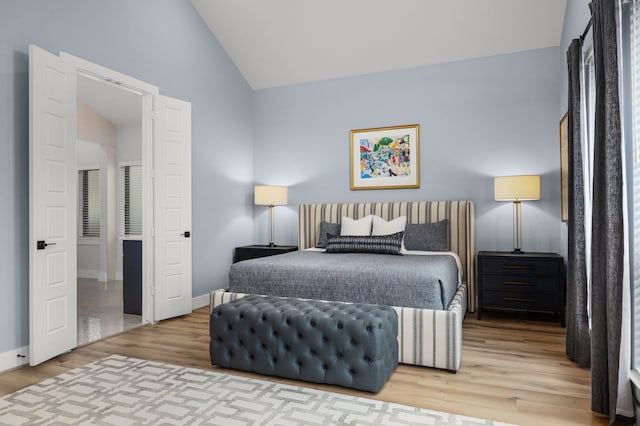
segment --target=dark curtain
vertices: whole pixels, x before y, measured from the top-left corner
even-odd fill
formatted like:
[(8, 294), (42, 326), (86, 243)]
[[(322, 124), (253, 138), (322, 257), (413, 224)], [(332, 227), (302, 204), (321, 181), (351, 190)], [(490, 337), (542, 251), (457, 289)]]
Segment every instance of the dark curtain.
[(615, 421), (621, 334), (624, 238), (622, 199), (622, 165), (620, 111), (618, 85), (618, 63), (616, 15), (616, 2), (609, 0), (593, 0), (592, 5), (592, 14), (596, 89), (593, 180), (592, 265), (591, 296), (592, 328), (591, 332), (592, 410), (609, 416), (611, 422)]
[(568, 201), (568, 266), (566, 320), (567, 329), (566, 342), (566, 356), (582, 367), (590, 367), (590, 341), (587, 308), (588, 300), (585, 250), (583, 165), (582, 160), (581, 133), (581, 99), (580, 84), (582, 43), (580, 39), (573, 39), (567, 52), (568, 71), (569, 77), (568, 120)]

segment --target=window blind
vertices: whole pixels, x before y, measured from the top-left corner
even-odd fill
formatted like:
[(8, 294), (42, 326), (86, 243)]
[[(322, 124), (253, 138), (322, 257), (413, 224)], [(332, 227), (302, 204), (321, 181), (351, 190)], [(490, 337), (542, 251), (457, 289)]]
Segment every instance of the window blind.
[(121, 235), (126, 236), (137, 236), (142, 235), (142, 165), (126, 165), (120, 167), (120, 219), (120, 225)]
[(100, 172), (97, 168), (92, 170), (83, 170), (79, 171), (79, 201), (80, 235), (84, 237), (100, 237)]

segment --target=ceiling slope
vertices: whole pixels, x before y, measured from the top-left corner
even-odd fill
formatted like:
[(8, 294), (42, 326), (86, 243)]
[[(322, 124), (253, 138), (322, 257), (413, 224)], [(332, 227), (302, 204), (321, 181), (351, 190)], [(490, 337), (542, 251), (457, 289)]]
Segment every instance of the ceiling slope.
[(434, 64), (560, 45), (566, 0), (278, 0), (192, 0), (193, 5), (251, 86), (257, 89)]

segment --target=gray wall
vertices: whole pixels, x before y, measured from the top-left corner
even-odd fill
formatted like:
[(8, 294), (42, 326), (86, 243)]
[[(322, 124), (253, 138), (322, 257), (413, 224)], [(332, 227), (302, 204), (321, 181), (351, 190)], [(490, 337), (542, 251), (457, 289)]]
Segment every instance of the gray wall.
[[(290, 206), (276, 208), (276, 244), (296, 243), (296, 205), (300, 203), (320, 202), (470, 199), (476, 202), (476, 250), (508, 250), (512, 248), (512, 204), (493, 201), (493, 176), (516, 174), (541, 174), (542, 200), (523, 203), (523, 249), (531, 251), (560, 251), (560, 212), (558, 114), (560, 99), (559, 48), (548, 48), (533, 51), (327, 81), (255, 91), (254, 101), (254, 173), (257, 184), (290, 184)], [(349, 176), (349, 131), (355, 129), (414, 123), (420, 124), (421, 189), (351, 191)], [(260, 243), (267, 240), (267, 209), (256, 206), (255, 240)]]
[(28, 344), (28, 44), (35, 44), (54, 53), (64, 51), (159, 86), (163, 94), (192, 102), (193, 117), (193, 295), (198, 296), (226, 284), (232, 248), (237, 245), (251, 243), (253, 236), (252, 204), (248, 201), (252, 192), (253, 162), (251, 107), (252, 91), (188, 1), (179, 0), (60, 0), (54, 1), (0, 0), (0, 162), (0, 192), (4, 200), (0, 205), (0, 223), (4, 224), (3, 243), (0, 247), (0, 270), (2, 274), (0, 312), (0, 353)]

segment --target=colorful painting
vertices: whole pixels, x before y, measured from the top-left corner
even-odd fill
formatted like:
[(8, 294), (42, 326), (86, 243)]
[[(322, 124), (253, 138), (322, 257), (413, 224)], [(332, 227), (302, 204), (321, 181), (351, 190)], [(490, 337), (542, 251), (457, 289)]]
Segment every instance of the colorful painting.
[(419, 132), (419, 125), (412, 125), (378, 128), (355, 130), (351, 131), (351, 189), (357, 189), (419, 188), (419, 148), (418, 144)]

